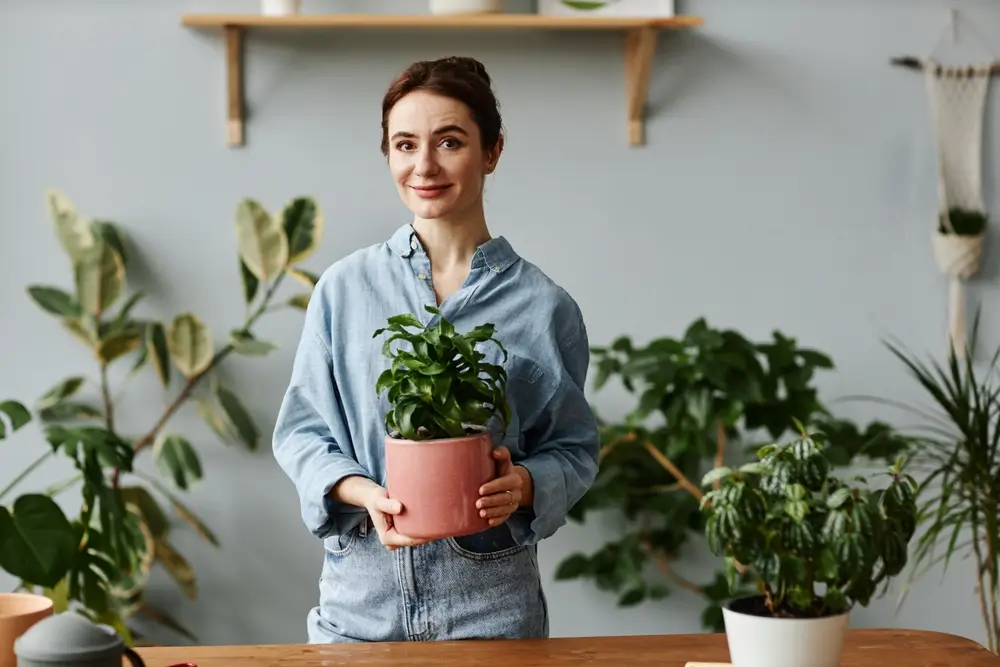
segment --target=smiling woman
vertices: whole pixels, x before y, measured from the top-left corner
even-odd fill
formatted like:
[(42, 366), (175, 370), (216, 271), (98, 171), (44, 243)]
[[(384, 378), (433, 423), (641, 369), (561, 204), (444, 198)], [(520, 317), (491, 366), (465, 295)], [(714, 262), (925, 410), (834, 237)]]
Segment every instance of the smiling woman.
[[(590, 358), (587, 332), (578, 304), (538, 267), (520, 257), (504, 237), (492, 237), (486, 224), (482, 196), (485, 177), (495, 170), (503, 148), (500, 112), (485, 67), (473, 58), (453, 57), (413, 64), (392, 81), (382, 104), (382, 150), (400, 197), (414, 217), (385, 242), (357, 250), (326, 269), (313, 291), (288, 387), (277, 418), (273, 443), (276, 460), (295, 485), (304, 523), (325, 545), (319, 604), (308, 613), (308, 636), (311, 643), (548, 636), (549, 620), (538, 567), (536, 544), (564, 525), (568, 511), (585, 493), (596, 475), (599, 443), (596, 419), (583, 393)], [(489, 358), (505, 371), (509, 419), (505, 429), (489, 425), (497, 474), (470, 499), (485, 528), (476, 534), (427, 540), (400, 534), (393, 519), (406, 509), (386, 491), (385, 428), (389, 400), (373, 390), (388, 363), (372, 333), (399, 313), (411, 314), (427, 326), (446, 320), (458, 330), (470, 330), (486, 322), (494, 325), (506, 353)], [(455, 483), (441, 469), (406, 470), (425, 486)]]

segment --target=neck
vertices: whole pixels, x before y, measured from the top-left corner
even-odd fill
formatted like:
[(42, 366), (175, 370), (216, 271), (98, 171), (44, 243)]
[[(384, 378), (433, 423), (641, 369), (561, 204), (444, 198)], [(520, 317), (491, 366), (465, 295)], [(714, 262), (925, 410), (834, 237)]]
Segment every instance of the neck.
[(491, 238), (486, 224), (484, 212), (481, 207), (477, 207), (474, 213), (445, 219), (429, 219), (415, 218), (413, 226), (435, 270), (445, 272), (461, 268), (468, 269), (477, 248)]

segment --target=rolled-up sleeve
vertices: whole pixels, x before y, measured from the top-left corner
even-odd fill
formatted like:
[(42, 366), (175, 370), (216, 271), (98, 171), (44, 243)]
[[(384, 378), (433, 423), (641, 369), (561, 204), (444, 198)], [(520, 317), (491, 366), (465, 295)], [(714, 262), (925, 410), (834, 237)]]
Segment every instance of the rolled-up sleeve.
[(532, 507), (515, 512), (508, 521), (513, 538), (520, 544), (529, 545), (551, 536), (565, 523), (568, 512), (586, 493), (596, 478), (600, 445), (597, 419), (585, 395), (585, 387), (589, 363), (589, 344), (586, 330), (581, 323), (571, 340), (559, 346), (559, 363), (554, 371), (553, 381), (545, 383), (548, 388), (547, 400), (525, 436), (527, 456), (515, 464), (523, 466), (531, 475), (534, 497)]
[(321, 281), (316, 287), (307, 309), (302, 332), (294, 359), (290, 380), (279, 409), (273, 435), (272, 450), (277, 463), (294, 485), (300, 502), (301, 518), (310, 532), (318, 538), (325, 538), (337, 532), (339, 513), (345, 508), (331, 498), (330, 491), (340, 480), (353, 475), (371, 478), (367, 470), (347, 452), (354, 452), (351, 443), (337, 441), (336, 433), (346, 434), (342, 403), (336, 386), (329, 340), (329, 302), (324, 292), (325, 281)]

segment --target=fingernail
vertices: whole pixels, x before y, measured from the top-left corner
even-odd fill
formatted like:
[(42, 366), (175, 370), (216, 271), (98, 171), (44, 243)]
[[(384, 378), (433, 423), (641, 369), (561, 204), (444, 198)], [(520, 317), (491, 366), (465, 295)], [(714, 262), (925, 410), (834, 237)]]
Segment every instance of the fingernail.
[(480, 511), (480, 516), (484, 518), (486, 517), (486, 513), (485, 510), (481, 510), (483, 511)]

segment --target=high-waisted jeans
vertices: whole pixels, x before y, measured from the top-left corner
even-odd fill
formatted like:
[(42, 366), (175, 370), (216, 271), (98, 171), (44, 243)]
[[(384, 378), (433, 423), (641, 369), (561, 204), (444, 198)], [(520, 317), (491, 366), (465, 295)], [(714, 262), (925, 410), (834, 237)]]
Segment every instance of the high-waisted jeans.
[(444, 539), (414, 547), (403, 547), (390, 552), (381, 543), (368, 517), (343, 535), (326, 539), (318, 605), (307, 616), (309, 643), (413, 641), (508, 638), (545, 638), (549, 632), (548, 608), (539, 573), (536, 547), (517, 546), (503, 524), (472, 536)]

